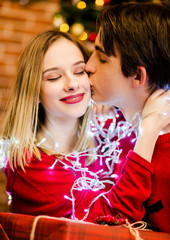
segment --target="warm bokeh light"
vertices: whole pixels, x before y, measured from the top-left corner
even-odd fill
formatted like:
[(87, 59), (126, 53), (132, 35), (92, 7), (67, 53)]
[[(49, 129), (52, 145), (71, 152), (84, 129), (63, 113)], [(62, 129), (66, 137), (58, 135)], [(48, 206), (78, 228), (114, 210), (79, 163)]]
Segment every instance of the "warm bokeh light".
[(80, 23), (74, 23), (71, 27), (71, 29), (70, 30), (73, 35), (79, 37), (84, 31), (84, 26)]
[(86, 8), (86, 3), (84, 1), (80, 1), (79, 3), (78, 1), (77, 7), (78, 9), (82, 9)]
[(56, 14), (53, 19), (53, 25), (57, 28), (59, 28), (65, 21), (65, 20), (61, 14)]
[(68, 32), (69, 30), (69, 25), (67, 23), (63, 23), (60, 27), (60, 31), (64, 32)]
[(87, 40), (88, 36), (89, 35), (85, 32), (83, 32), (79, 38), (82, 42), (83, 41)]
[(96, 0), (95, 3), (97, 6), (103, 6), (104, 4), (104, 0)]

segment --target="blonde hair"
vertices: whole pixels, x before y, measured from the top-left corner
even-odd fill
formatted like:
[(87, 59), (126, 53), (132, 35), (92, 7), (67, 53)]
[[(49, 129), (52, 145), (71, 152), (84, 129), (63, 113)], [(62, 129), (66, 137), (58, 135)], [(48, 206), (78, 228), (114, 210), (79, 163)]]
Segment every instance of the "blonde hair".
[[(88, 59), (88, 55), (82, 44), (75, 39), (69, 34), (51, 30), (49, 30), (38, 35), (28, 44), (20, 58), (18, 68), (16, 81), (10, 103), (6, 113), (6, 117), (2, 131), (2, 138), (8, 141), (9, 145), (8, 153), (10, 166), (13, 170), (19, 166), (24, 170), (24, 166), (28, 164), (27, 159), (31, 159), (32, 153), (37, 159), (41, 160), (39, 148), (35, 144), (37, 131), (41, 128), (46, 115), (40, 111), (39, 104), (39, 99), (41, 86), (42, 74), (42, 65), (45, 53), (52, 44), (55, 41), (60, 38), (65, 38), (73, 42), (81, 51), (86, 62)], [(85, 114), (80, 118), (79, 125), (79, 130), (80, 132), (78, 140), (74, 150), (79, 151), (87, 149), (93, 143), (87, 133), (90, 126), (90, 105)]]

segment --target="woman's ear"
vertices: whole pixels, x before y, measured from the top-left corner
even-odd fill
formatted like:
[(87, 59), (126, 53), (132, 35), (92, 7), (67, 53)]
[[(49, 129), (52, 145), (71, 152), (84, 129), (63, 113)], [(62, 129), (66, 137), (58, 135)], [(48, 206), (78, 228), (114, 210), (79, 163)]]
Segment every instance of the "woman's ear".
[(133, 80), (133, 86), (136, 87), (140, 87), (147, 83), (148, 83), (148, 76), (145, 68), (141, 66), (138, 66), (137, 69), (137, 73), (134, 75)]

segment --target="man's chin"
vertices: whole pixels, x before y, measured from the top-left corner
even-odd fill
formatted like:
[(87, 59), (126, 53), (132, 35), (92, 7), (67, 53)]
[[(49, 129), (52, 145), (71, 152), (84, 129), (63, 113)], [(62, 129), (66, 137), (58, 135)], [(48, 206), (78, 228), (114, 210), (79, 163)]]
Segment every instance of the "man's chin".
[(100, 100), (95, 94), (92, 95), (92, 99), (95, 103), (99, 104), (101, 102), (101, 98)]
[(104, 99), (99, 98), (93, 95), (92, 98), (92, 99), (95, 104), (102, 105), (106, 105), (107, 104)]

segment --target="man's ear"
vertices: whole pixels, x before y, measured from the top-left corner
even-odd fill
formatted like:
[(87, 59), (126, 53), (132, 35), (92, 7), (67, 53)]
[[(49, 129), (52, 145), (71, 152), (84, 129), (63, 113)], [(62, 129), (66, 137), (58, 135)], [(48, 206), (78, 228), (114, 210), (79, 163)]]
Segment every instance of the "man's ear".
[(145, 68), (141, 66), (138, 66), (137, 69), (137, 73), (134, 75), (133, 80), (133, 86), (136, 87), (140, 87), (147, 83), (148, 82), (148, 78), (147, 73)]

